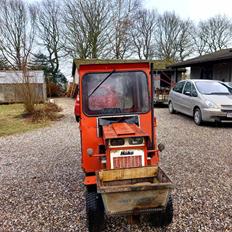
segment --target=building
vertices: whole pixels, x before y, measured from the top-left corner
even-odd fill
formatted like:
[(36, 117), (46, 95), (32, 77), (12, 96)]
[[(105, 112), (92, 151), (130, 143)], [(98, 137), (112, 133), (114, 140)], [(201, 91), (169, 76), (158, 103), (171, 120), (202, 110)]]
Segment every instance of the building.
[(29, 72), (27, 78), (23, 77), (22, 72), (23, 71), (0, 71), (0, 103), (14, 103), (23, 102), (23, 94), (25, 88), (25, 84), (29, 84), (30, 88), (33, 90), (36, 97), (36, 101), (40, 102), (44, 102), (45, 101), (47, 97), (46, 88), (46, 84), (45, 80), (44, 73), (43, 71), (31, 71)]
[(174, 70), (174, 71), (179, 69), (180, 68), (185, 68), (190, 67), (190, 78), (193, 79), (206, 79), (219, 80), (227, 82), (232, 82), (232, 48), (228, 49), (225, 49), (212, 53), (196, 57), (196, 58), (191, 59), (168, 66), (170, 68)]

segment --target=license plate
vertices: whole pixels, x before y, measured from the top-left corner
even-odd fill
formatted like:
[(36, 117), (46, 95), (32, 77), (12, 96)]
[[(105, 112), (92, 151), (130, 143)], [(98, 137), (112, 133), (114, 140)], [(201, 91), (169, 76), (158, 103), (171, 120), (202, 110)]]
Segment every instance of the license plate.
[(227, 118), (232, 118), (232, 113), (227, 113)]

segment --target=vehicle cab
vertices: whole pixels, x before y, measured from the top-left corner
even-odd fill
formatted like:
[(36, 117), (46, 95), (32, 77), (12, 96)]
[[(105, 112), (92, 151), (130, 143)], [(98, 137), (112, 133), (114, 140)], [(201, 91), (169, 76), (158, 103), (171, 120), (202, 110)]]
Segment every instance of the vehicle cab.
[[(158, 164), (159, 158), (159, 153), (156, 142), (156, 119), (153, 114), (152, 91), (152, 82), (149, 62), (94, 64), (83, 64), (77, 60), (74, 64), (74, 73), (79, 79), (79, 93), (76, 105), (80, 119), (80, 124), (82, 155), (82, 166), (87, 176), (96, 172), (97, 170), (130, 167), (135, 167)], [(84, 182), (88, 184), (88, 177)]]

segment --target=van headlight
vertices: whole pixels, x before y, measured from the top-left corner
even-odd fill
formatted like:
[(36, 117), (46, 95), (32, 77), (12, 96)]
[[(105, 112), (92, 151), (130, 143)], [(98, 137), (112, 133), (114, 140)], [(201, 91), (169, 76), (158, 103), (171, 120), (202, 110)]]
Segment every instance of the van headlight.
[(206, 99), (205, 103), (208, 108), (218, 108), (216, 104), (211, 101), (207, 100)]
[(142, 137), (132, 137), (134, 138), (129, 138), (129, 144), (132, 145), (139, 145), (144, 143), (144, 138)]

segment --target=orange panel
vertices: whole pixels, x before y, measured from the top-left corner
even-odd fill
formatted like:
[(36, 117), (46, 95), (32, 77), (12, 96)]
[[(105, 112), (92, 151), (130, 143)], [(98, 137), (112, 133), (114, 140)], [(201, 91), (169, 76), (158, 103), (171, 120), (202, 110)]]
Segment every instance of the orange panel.
[(140, 128), (135, 124), (119, 123), (114, 123), (109, 125), (103, 126), (103, 133), (104, 139), (120, 138), (133, 137), (137, 137), (139, 136), (144, 137), (148, 136), (148, 133), (146, 133)]
[(95, 185), (96, 183), (96, 176), (86, 176), (84, 180), (84, 185)]
[(134, 130), (126, 123), (115, 123), (113, 124), (112, 125), (112, 126), (115, 132), (118, 136), (123, 135), (128, 135), (135, 134), (135, 130)]

